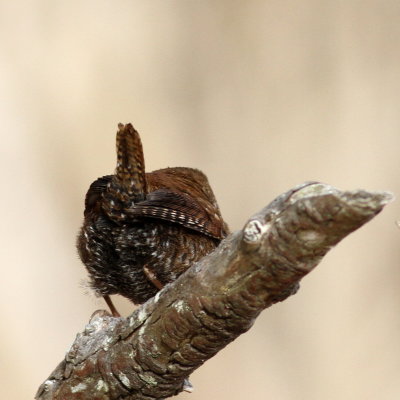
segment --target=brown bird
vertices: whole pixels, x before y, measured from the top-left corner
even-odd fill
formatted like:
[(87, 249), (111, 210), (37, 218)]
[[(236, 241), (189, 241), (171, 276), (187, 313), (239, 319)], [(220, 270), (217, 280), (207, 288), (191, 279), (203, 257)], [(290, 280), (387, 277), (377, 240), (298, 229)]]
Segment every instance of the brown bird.
[(139, 305), (152, 297), (165, 285), (173, 281), (194, 263), (215, 249), (219, 243), (228, 233), (228, 228), (221, 216), (219, 208), (206, 176), (197, 169), (179, 167), (162, 169), (146, 174), (141, 140), (138, 133), (131, 124), (119, 124), (117, 135), (117, 167), (114, 175), (103, 176), (92, 183), (86, 195), (85, 202), (84, 221), (78, 237), (77, 246), (79, 254), (89, 273), (91, 286), (99, 296), (103, 296), (115, 316), (119, 315), (108, 295), (119, 294)]

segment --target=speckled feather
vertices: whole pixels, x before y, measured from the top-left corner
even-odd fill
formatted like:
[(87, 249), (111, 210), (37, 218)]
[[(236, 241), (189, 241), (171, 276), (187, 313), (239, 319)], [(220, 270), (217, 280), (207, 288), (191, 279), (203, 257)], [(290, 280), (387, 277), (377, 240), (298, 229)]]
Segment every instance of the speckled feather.
[(85, 201), (85, 219), (79, 235), (77, 245), (79, 254), (89, 273), (91, 285), (98, 295), (120, 294), (135, 303), (142, 303), (156, 294), (158, 288), (144, 271), (145, 268), (153, 274), (158, 282), (164, 285), (174, 280), (195, 262), (213, 250), (228, 233), (228, 228), (221, 216), (216, 200), (206, 177), (203, 173), (195, 169), (178, 167), (162, 169), (146, 174), (142, 146), (139, 136), (131, 124), (124, 125), (120, 124), (117, 136), (117, 166), (115, 174), (102, 177), (93, 182), (88, 191)]

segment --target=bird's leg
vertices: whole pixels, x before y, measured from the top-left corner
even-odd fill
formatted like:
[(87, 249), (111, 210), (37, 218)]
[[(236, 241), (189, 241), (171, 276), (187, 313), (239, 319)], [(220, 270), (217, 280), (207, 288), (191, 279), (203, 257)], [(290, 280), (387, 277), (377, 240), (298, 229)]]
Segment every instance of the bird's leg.
[(111, 312), (114, 317), (121, 317), (121, 316), (115, 307), (109, 295), (104, 295), (103, 297), (109, 308)]
[(162, 289), (164, 285), (159, 281), (153, 271), (152, 272), (146, 264), (143, 268), (143, 270), (145, 274), (148, 279), (156, 288), (160, 290)]

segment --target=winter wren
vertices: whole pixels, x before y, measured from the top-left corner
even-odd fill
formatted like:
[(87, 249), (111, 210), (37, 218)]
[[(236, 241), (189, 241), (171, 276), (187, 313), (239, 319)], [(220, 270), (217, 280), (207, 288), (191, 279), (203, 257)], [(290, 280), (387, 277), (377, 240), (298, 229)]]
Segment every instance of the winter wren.
[(104, 297), (114, 315), (118, 315), (108, 295), (119, 294), (137, 304), (142, 303), (155, 295), (158, 290), (168, 283), (173, 281), (194, 263), (212, 251), (228, 233), (228, 228), (222, 218), (214, 195), (205, 175), (197, 169), (179, 167), (162, 169), (146, 174), (141, 140), (138, 133), (131, 124), (119, 124), (116, 141), (117, 149), (117, 167), (114, 175), (109, 175), (99, 178), (91, 184), (85, 198), (84, 222), (78, 237), (77, 247), (81, 259), (89, 273), (91, 286), (97, 294)]

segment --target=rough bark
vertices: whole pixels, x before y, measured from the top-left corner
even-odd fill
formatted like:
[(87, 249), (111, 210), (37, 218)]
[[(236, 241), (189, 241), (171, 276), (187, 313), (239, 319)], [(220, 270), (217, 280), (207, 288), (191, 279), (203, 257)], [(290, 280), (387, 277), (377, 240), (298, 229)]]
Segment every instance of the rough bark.
[(83, 332), (79, 334), (65, 358), (39, 389), (35, 399), (64, 399), (165, 399), (191, 387), (187, 379), (191, 373), (228, 344), (251, 327), (262, 310), (296, 292), (301, 279), (315, 267), (326, 253), (344, 237), (374, 217), (392, 199), (389, 193), (360, 191), (341, 192), (330, 186), (318, 183), (305, 183), (283, 194), (249, 220), (243, 229), (230, 235), (215, 251), (193, 266), (176, 281), (166, 287), (127, 318), (114, 318), (103, 311), (96, 312)]

